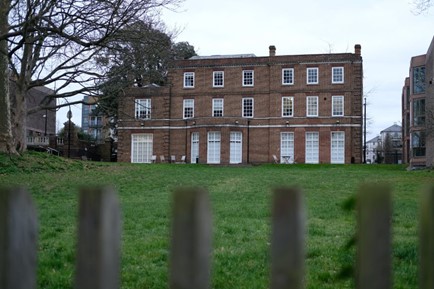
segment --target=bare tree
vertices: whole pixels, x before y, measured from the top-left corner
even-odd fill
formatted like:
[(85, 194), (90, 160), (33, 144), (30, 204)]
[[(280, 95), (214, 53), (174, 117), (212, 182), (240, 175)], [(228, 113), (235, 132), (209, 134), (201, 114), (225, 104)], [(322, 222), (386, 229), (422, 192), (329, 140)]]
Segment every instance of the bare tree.
[[(106, 69), (96, 64), (97, 56), (105, 49), (110, 48), (111, 39), (122, 29), (135, 22), (151, 22), (158, 18), (159, 9), (163, 7), (175, 7), (183, 0), (60, 0), (56, 1), (48, 0), (0, 0), (0, 50), (1, 54), (0, 67), (0, 81), (1, 97), (0, 115), (8, 115), (8, 104), (12, 103), (10, 118), (10, 127), (7, 123), (0, 126), (0, 151), (13, 153), (25, 151), (26, 147), (25, 129), (26, 125), (26, 115), (41, 109), (52, 109), (49, 105), (53, 98), (66, 98), (79, 94), (94, 94), (98, 89), (97, 81), (107, 73)], [(53, 88), (53, 94), (46, 97), (39, 106), (26, 110), (26, 92), (32, 88), (47, 85)], [(16, 90), (12, 100), (7, 89), (9, 78), (9, 70), (16, 85)], [(9, 138), (10, 128), (13, 134)], [(5, 60), (9, 67), (5, 66)], [(72, 104), (80, 102), (69, 102)]]
[(414, 14), (419, 15), (428, 11), (433, 4), (434, 3), (430, 0), (413, 0), (412, 2), (413, 8), (412, 10)]

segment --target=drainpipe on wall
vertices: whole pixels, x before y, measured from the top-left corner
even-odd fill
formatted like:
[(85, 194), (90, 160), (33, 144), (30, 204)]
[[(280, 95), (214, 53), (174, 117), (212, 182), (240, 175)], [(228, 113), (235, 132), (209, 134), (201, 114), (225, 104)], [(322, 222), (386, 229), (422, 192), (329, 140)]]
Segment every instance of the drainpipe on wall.
[(251, 163), (250, 162), (250, 135), (249, 137), (250, 131), (250, 120), (247, 120), (247, 164)]

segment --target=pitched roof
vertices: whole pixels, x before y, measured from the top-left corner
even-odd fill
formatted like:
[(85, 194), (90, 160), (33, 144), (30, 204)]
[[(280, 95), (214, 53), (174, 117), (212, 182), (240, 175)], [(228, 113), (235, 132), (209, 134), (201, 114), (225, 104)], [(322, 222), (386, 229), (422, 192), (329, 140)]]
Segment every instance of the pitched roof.
[(386, 132), (401, 132), (402, 130), (401, 126), (400, 126), (396, 124), (393, 125), (381, 131), (381, 133)]

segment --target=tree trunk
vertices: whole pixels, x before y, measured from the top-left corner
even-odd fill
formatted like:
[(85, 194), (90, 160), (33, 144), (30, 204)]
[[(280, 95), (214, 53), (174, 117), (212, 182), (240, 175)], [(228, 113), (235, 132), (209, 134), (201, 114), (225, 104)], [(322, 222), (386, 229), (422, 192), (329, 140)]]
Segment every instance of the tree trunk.
[[(0, 40), (0, 152), (7, 153), (16, 153), (15, 147), (13, 143), (11, 123), (11, 105), (9, 89), (9, 79), (8, 58), (7, 54), (8, 50), (7, 40)], [(8, 14), (10, 3), (8, 0), (0, 0), (0, 35), (3, 35), (7, 33), (9, 28), (8, 21)]]
[(26, 96), (26, 92), (23, 88), (18, 85), (14, 93), (10, 94), (11, 104), (11, 122), (13, 141), (13, 145), (18, 153), (24, 152), (27, 148), (26, 117), (27, 113)]

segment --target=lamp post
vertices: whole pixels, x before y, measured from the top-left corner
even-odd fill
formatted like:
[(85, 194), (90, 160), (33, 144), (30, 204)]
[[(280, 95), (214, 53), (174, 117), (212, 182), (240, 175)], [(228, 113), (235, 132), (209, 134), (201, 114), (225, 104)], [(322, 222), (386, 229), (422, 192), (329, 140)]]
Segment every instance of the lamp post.
[(69, 122), (68, 123), (68, 158), (70, 158), (70, 154), (71, 140), (71, 124), (72, 112), (69, 106), (69, 112), (68, 110), (67, 117)]
[(366, 164), (366, 121), (367, 117), (366, 106), (366, 96), (364, 99), (364, 105), (363, 103), (364, 109), (364, 115), (363, 126), (364, 124), (363, 133), (363, 163)]
[(43, 116), (45, 122), (44, 129), (44, 136), (48, 135), (47, 134), (47, 124), (48, 112), (46, 108), (46, 111), (44, 115)]

